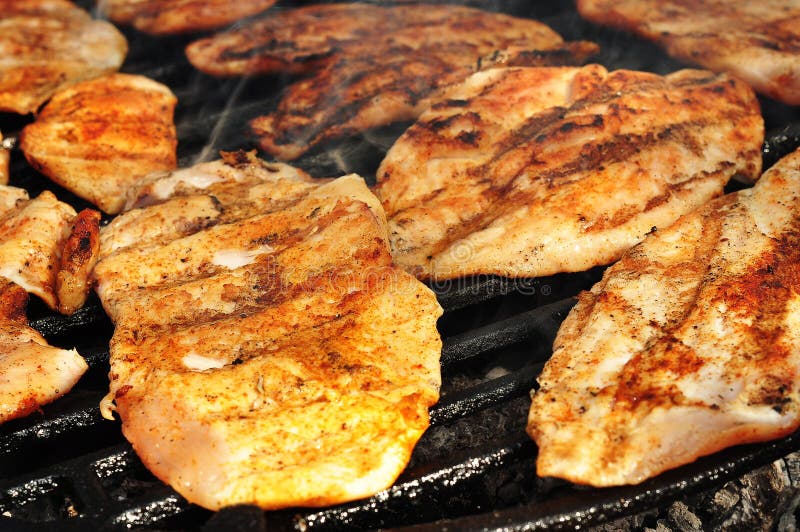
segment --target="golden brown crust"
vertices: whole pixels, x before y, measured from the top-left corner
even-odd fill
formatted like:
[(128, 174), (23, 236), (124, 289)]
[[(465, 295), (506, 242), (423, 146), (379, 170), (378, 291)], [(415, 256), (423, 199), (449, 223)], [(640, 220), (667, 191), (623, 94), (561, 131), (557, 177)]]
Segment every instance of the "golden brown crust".
[(444, 279), (475, 274), (492, 274), (515, 277), (548, 275), (565, 271), (579, 271), (615, 260), (655, 226), (663, 226), (718, 194), (735, 173), (755, 180), (760, 168), (763, 123), (754, 93), (743, 83), (704, 71), (683, 70), (666, 76), (623, 70), (610, 73), (597, 64), (580, 68), (498, 68), (474, 74), (463, 83), (449, 88), (392, 146), (378, 169), (376, 190), (390, 221), (390, 234), (395, 262), (420, 278)]
[(744, 80), (760, 92), (789, 104), (800, 105), (800, 6), (789, 0), (769, 0), (765, 2), (706, 0), (639, 1), (579, 0), (577, 4), (581, 14), (592, 21), (635, 32), (658, 43), (671, 55), (679, 59), (719, 72), (727, 72)]
[(108, 22), (91, 19), (90, 15), (67, 0), (0, 0), (0, 47), (3, 51), (4, 59), (0, 71), (0, 110), (23, 114), (33, 112), (55, 92), (73, 83), (117, 70), (122, 63), (127, 52), (127, 43), (123, 35)]
[(0, 131), (0, 185), (5, 185), (8, 183), (9, 175), (9, 169), (10, 155), (9, 150), (6, 149), (2, 143), (3, 137)]
[(28, 325), (26, 310), (29, 295), (23, 288), (0, 276), (0, 372), (0, 423), (26, 416), (38, 410), (44, 405), (67, 393), (87, 369), (87, 365), (75, 350), (62, 350), (49, 346), (41, 335)]
[[(112, 399), (122, 419), (124, 433), (149, 469), (192, 502), (213, 509), (242, 502), (268, 508), (327, 505), (367, 496), (390, 485), (408, 461), (414, 445), (428, 425), (428, 407), (438, 399), (440, 339), (434, 324), (441, 311), (429, 289), (391, 264), (385, 218), (378, 202), (358, 176), (312, 182), (304, 173), (241, 152), (225, 154), (224, 160), (175, 171), (145, 185), (136, 196), (149, 204), (120, 215), (101, 232), (103, 257), (95, 269), (98, 295), (117, 326), (111, 342), (110, 392), (101, 408), (110, 417)], [(188, 202), (207, 206), (211, 223), (186, 230), (153, 227), (156, 222), (184, 218)]]
[(128, 189), (136, 185), (143, 176), (151, 172), (173, 169), (176, 165), (177, 138), (173, 117), (176, 99), (167, 87), (141, 76), (125, 74), (112, 74), (93, 80), (80, 83), (58, 93), (43, 109), (35, 122), (25, 127), (20, 138), (20, 147), (32, 166), (69, 190), (93, 203), (109, 214), (119, 212), (124, 205)]
[(28, 199), (26, 191), (14, 187), (2, 186), (0, 190), (0, 197), (4, 208), (0, 210), (0, 258), (0, 275), (14, 282), (29, 292), (38, 296), (52, 309), (57, 309), (56, 290), (56, 275), (61, 248), (68, 229), (75, 216), (74, 208), (58, 200), (51, 192), (45, 191), (33, 199)]
[(240, 19), (263, 11), (275, 4), (276, 0), (238, 0), (234, 2), (227, 0), (100, 0), (98, 5), (112, 21), (122, 24), (129, 24), (141, 31), (156, 35), (179, 34), (211, 30), (225, 26)]
[(537, 468), (539, 475), (564, 477), (575, 482), (601, 486), (634, 483), (730, 445), (762, 441), (786, 435), (800, 427), (800, 338), (795, 332), (800, 319), (800, 233), (796, 230), (800, 214), (800, 151), (794, 152), (764, 174), (754, 188), (722, 197), (679, 219), (673, 226), (656, 231), (606, 271), (603, 280), (582, 297), (559, 329), (553, 355), (539, 378), (540, 388), (534, 395), (527, 430), (540, 446)]
[(27, 325), (26, 309), (29, 298), (28, 294), (24, 289), (12, 282), (4, 278), (0, 277), (0, 319), (8, 320), (15, 323), (23, 325)]
[[(322, 41), (319, 34), (289, 33), (285, 38), (294, 39), (302, 54), (292, 47), (262, 50), (249, 41), (245, 48), (260, 58), (265, 56), (288, 65), (303, 64), (308, 56), (315, 62), (323, 61), (322, 68), (287, 88), (274, 112), (251, 121), (250, 125), (264, 150), (280, 159), (291, 160), (320, 143), (398, 121), (412, 119), (428, 106), (428, 99), (445, 86), (458, 82), (475, 70), (504, 59), (517, 63), (550, 64), (575, 64), (597, 51), (592, 43), (564, 44), (561, 38), (549, 28), (535, 21), (463, 7), (447, 6), (422, 6), (370, 7), (365, 13), (345, 4), (335, 8), (318, 8), (318, 13), (310, 8), (285, 13), (289, 21), (294, 13), (300, 20), (314, 13), (327, 25), (327, 17), (347, 19), (344, 29), (332, 27), (333, 39)], [(220, 56), (232, 53), (221, 43), (256, 32), (262, 41), (281, 31), (274, 28), (257, 30), (248, 27), (249, 32), (219, 36), (220, 42), (208, 41), (204, 45), (221, 48)], [(236, 68), (249, 69), (249, 62)], [(210, 62), (216, 66), (220, 59)]]
[(99, 234), (100, 213), (92, 209), (83, 209), (76, 217), (73, 223), (72, 229), (64, 244), (61, 256), (60, 266), (56, 281), (56, 289), (58, 300), (58, 310), (63, 314), (71, 314), (84, 305), (90, 289), (89, 277), (98, 259), (100, 243)]

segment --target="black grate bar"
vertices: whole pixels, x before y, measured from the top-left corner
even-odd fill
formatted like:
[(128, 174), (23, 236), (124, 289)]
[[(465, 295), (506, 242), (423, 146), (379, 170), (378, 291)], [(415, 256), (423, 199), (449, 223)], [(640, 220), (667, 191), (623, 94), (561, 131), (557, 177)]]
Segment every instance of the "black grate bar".
[[(62, 399), (58, 406), (61, 410), (53, 415), (37, 419), (32, 416), (9, 424), (3, 427), (4, 432), (0, 437), (0, 459), (19, 453), (46, 442), (69, 436), (88, 437), (92, 436), (92, 429), (104, 424), (112, 425), (100, 415), (98, 404), (105, 392), (89, 392), (81, 390), (75, 390)], [(5, 432), (11, 426), (12, 430)]]
[(180, 515), (190, 511), (190, 504), (181, 496), (166, 486), (157, 486), (149, 491), (147, 496), (125, 505), (125, 510), (113, 516), (107, 521), (107, 525), (116, 528), (130, 528), (156, 525), (160, 522)]
[(781, 128), (769, 131), (765, 135), (765, 140), (762, 149), (762, 154), (763, 168), (767, 169), (777, 162), (779, 159), (797, 149), (800, 144), (800, 123), (795, 122), (787, 124)]
[(486, 326), (474, 329), (464, 333), (448, 338), (444, 341), (441, 359), (441, 364), (445, 366), (468, 359), (483, 353), (510, 346), (517, 343), (534, 338), (544, 344), (552, 344), (560, 324), (577, 301), (574, 297), (561, 300)]
[(429, 286), (436, 295), (440, 304), (446, 312), (460, 309), (472, 305), (484, 302), (490, 299), (523, 289), (539, 281), (530, 279), (517, 279), (494, 276), (478, 276), (473, 278), (458, 279), (436, 282), (428, 282)]
[(109, 324), (110, 320), (105, 313), (100, 304), (95, 302), (81, 308), (71, 315), (67, 316), (56, 314), (50, 314), (30, 321), (30, 326), (35, 329), (47, 338), (77, 333), (87, 333), (94, 327), (103, 324)]
[(449, 394), (430, 409), (430, 419), (433, 426), (447, 423), (459, 418), (466, 417), (480, 410), (525, 394), (531, 390), (544, 365), (543, 362), (527, 366), (519, 370), (466, 389)]
[(576, 530), (615, 519), (631, 513), (631, 509), (640, 512), (654, 508), (668, 501), (681, 500), (693, 493), (721, 485), (759, 467), (766, 465), (797, 449), (800, 445), (800, 430), (790, 436), (767, 443), (739, 446), (702, 458), (695, 462), (666, 472), (639, 485), (595, 489), (590, 492), (579, 488), (568, 489), (568, 494), (541, 501), (537, 500), (510, 508), (459, 518), (441, 520), (414, 527), (415, 532), (423, 532), (443, 530), (476, 531), (496, 530), (501, 531), (537, 531)]

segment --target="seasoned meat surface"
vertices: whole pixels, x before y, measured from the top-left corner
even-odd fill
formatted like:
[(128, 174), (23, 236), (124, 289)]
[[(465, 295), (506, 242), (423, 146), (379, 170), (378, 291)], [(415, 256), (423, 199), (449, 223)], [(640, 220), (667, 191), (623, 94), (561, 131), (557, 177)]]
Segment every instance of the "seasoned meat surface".
[[(114, 402), (126, 435), (147, 467), (190, 501), (211, 509), (242, 503), (269, 508), (328, 505), (366, 496), (390, 485), (405, 466), (414, 445), (428, 425), (428, 408), (438, 399), (440, 339), (435, 326), (441, 311), (431, 291), (391, 263), (384, 217), (379, 203), (356, 175), (318, 183), (283, 164), (265, 163), (248, 154), (224, 154), (223, 160), (170, 174), (143, 186), (129, 201), (138, 206), (116, 218), (101, 234), (101, 259), (95, 270), (98, 294), (116, 327), (111, 343), (111, 391), (102, 408), (109, 416)], [(163, 220), (154, 233), (141, 227), (151, 227)]]
[(227, 31), (191, 43), (186, 50), (187, 56), (194, 66), (202, 71), (215, 76), (233, 76), (283, 72), (303, 73), (332, 62), (342, 53), (356, 59), (360, 54), (377, 55), (368, 51), (373, 47), (382, 50), (393, 43), (397, 50), (419, 50), (453, 46), (472, 53), (460, 60), (470, 66), (482, 56), (515, 42), (542, 49), (554, 47), (562, 42), (560, 36), (542, 23), (455, 5), (403, 5), (387, 7), (364, 3), (329, 3), (282, 10)]
[(3, 141), (2, 132), (0, 132), (0, 185), (5, 185), (8, 183), (9, 175), (9, 168), (10, 154), (9, 150), (5, 148), (2, 142)]
[(631, 31), (656, 42), (674, 57), (719, 72), (727, 72), (747, 82), (759, 92), (792, 105), (800, 105), (800, 4), (795, 0), (769, 0), (757, 2), (714, 0), (625, 0), (621, 1), (599, 0), (577, 0), (579, 12), (591, 21)]
[(48, 345), (42, 336), (28, 325), (26, 315), (28, 295), (23, 288), (0, 276), (0, 423), (25, 416), (39, 410), (40, 406), (51, 402), (69, 391), (88, 368), (83, 358), (74, 350), (59, 349)]
[(177, 100), (168, 87), (142, 76), (117, 73), (77, 84), (57, 93), (41, 112), (35, 122), (25, 127), (20, 137), (20, 147), (31, 165), (57, 183), (96, 205), (108, 213), (118, 213), (124, 206), (129, 188), (134, 187), (147, 173), (173, 169), (176, 165), (176, 153), (177, 141), (173, 115)]
[(791, 433), (800, 426), (800, 238), (800, 149), (778, 163), (761, 177), (754, 188), (724, 196), (680, 218), (674, 225), (654, 232), (607, 270), (601, 282), (583, 294), (557, 334), (552, 357), (539, 378), (540, 389), (534, 393), (527, 430), (539, 446), (537, 474), (598, 486), (634, 483), (728, 446), (771, 439)]
[(276, 0), (239, 0), (232, 2), (228, 0), (98, 0), (98, 7), (108, 18), (116, 23), (130, 25), (141, 31), (156, 35), (178, 34), (210, 30), (225, 26), (240, 19), (263, 11), (275, 4)]
[(654, 228), (668, 225), (680, 216), (721, 193), (726, 182), (735, 175), (754, 180), (760, 172), (763, 123), (755, 96), (748, 86), (729, 77), (690, 69), (664, 76), (632, 71), (608, 72), (598, 64), (580, 68), (512, 68), (481, 71), (444, 93), (393, 145), (378, 169), (376, 190), (389, 219), (392, 248), (396, 263), (422, 279), (445, 279), (476, 274), (529, 277), (581, 270), (612, 262)]
[(0, 0), (0, 112), (10, 112), (22, 114), (34, 112), (58, 90), (78, 81), (92, 78), (118, 70), (127, 53), (127, 43), (123, 35), (108, 22), (92, 19), (89, 14), (68, 0)]
[(58, 201), (51, 192), (45, 191), (33, 199), (29, 199), (26, 191), (15, 187), (0, 186), (0, 276), (13, 282), (25, 290), (38, 296), (52, 309), (57, 309), (56, 280), (62, 246), (70, 231), (71, 224), (76, 214), (73, 208), (65, 203)]
[(99, 257), (99, 227), (101, 216), (98, 211), (91, 209), (83, 209), (73, 220), (71, 232), (64, 242), (61, 252), (60, 264), (56, 279), (56, 290), (58, 302), (58, 310), (63, 314), (72, 314), (84, 305), (90, 290), (90, 277), (93, 269)]
[(428, 105), (427, 98), (446, 85), (460, 81), (481, 66), (492, 63), (491, 56), (507, 48), (528, 51), (527, 60), (542, 64), (577, 64), (597, 50), (592, 43), (564, 43), (559, 35), (539, 22), (461, 6), (423, 5), (384, 7), (361, 4), (331, 4), (310, 6), (281, 12), (228, 32), (195, 42), (187, 48), (188, 58), (201, 70), (216, 75), (237, 75), (279, 71), (312, 73), (288, 87), (274, 111), (251, 121), (251, 128), (265, 151), (283, 160), (293, 160), (320, 143), (398, 121), (414, 119)]

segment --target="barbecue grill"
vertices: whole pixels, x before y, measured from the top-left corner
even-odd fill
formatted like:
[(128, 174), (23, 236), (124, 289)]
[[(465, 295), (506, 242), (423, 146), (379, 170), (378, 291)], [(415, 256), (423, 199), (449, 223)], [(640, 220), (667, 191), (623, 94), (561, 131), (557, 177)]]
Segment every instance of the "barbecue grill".
[[(557, 328), (575, 301), (574, 296), (601, 278), (602, 267), (587, 272), (529, 280), (482, 277), (431, 284), (446, 312), (438, 324), (443, 338), (441, 401), (431, 409), (431, 427), (416, 447), (410, 465), (393, 487), (370, 498), (333, 507), (266, 512), (245, 505), (212, 513), (189, 503), (147, 471), (122, 436), (118, 423), (101, 419), (98, 404), (108, 388), (108, 342), (114, 329), (93, 295), (85, 307), (71, 317), (56, 316), (35, 300), (28, 309), (32, 325), (56, 346), (77, 347), (91, 368), (71, 393), (29, 417), (0, 426), (0, 528), (77, 530), (119, 528), (231, 530), (321, 530), (413, 527), (418, 530), (459, 529), (573, 529), (658, 507), (737, 477), (800, 448), (800, 432), (773, 442), (731, 448), (632, 487), (591, 489), (535, 476), (536, 445), (523, 433), (529, 404), (528, 393), (548, 356)], [(189, 37), (156, 38), (126, 29), (131, 51), (122, 71), (146, 75), (171, 87), (179, 101), (176, 113), (180, 166), (215, 158), (218, 151), (252, 147), (245, 122), (275, 105), (279, 89), (289, 80), (280, 76), (217, 80), (195, 71), (181, 52)], [(578, 17), (571, 2), (533, 4), (525, 0), (483, 2), (474, 0), (471, 5), (539, 19), (570, 40), (593, 40), (602, 46), (598, 61), (610, 69), (629, 68), (666, 73), (683, 67), (654, 46), (635, 37), (591, 25)], [(317, 177), (357, 172), (372, 181), (381, 157), (405, 126), (401, 124), (319, 147), (295, 163)], [(800, 144), (800, 110), (763, 99), (762, 106), (768, 132), (763, 151), (765, 168)], [(12, 153), (11, 184), (29, 189), (32, 196), (47, 188), (79, 209), (89, 205), (32, 171), (18, 151)], [(31, 118), (0, 114), (0, 131), (13, 137)], [(732, 182), (729, 191), (745, 185)], [(283, 1), (277, 8), (298, 4)]]

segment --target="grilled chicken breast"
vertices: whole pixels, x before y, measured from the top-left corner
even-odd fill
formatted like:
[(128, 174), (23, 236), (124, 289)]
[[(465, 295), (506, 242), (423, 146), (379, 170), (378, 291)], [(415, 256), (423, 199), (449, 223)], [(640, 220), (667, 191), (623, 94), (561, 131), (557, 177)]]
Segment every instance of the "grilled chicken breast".
[(74, 219), (71, 232), (65, 241), (61, 252), (60, 265), (56, 279), (56, 291), (58, 302), (58, 310), (63, 314), (72, 314), (84, 305), (91, 287), (89, 280), (93, 269), (99, 257), (99, 233), (100, 213), (92, 209), (83, 209)]
[(41, 112), (34, 123), (30, 124), (23, 129), (20, 140), (20, 147), (31, 165), (61, 185), (109, 213), (118, 213), (125, 204), (127, 191), (147, 173), (173, 169), (176, 165), (176, 133), (173, 116), (176, 99), (166, 86), (142, 76), (116, 73), (77, 84), (57, 93)]
[(539, 378), (540, 388), (533, 396), (528, 431), (539, 445), (538, 474), (599, 486), (634, 483), (728, 446), (780, 437), (800, 428), (800, 276), (800, 242), (797, 231), (800, 220), (800, 151), (794, 152), (764, 174), (754, 188), (724, 196), (679, 219), (673, 226), (655, 232), (606, 271), (603, 280), (583, 295), (558, 332), (553, 355)]
[[(323, 184), (311, 182), (304, 173), (241, 153), (225, 155), (225, 160), (177, 172), (145, 185), (131, 201), (148, 205), (122, 214), (102, 231), (101, 258), (95, 270), (97, 290), (116, 327), (111, 343), (111, 391), (102, 408), (108, 416), (114, 402), (126, 435), (147, 467), (189, 500), (210, 509), (244, 502), (267, 508), (326, 505), (366, 496), (390, 485), (405, 465), (415, 443), (428, 425), (428, 407), (438, 399), (440, 340), (434, 323), (442, 311), (430, 290), (392, 265), (381, 206), (358, 176), (346, 176)], [(209, 216), (207, 223), (188, 216), (194, 206)], [(156, 220), (164, 220), (155, 235), (144, 231)], [(263, 197), (253, 196), (254, 182)]]
[(634, 32), (656, 42), (674, 57), (719, 72), (728, 72), (744, 80), (761, 93), (789, 104), (800, 105), (800, 4), (795, 0), (768, 0), (761, 2), (710, 0), (693, 1), (627, 0), (620, 1), (600, 0), (578, 0), (577, 5), (581, 14), (590, 20)]
[(98, 0), (98, 7), (108, 18), (116, 23), (130, 25), (141, 31), (157, 35), (186, 33), (210, 30), (225, 26), (240, 19), (263, 11), (275, 4), (276, 0), (240, 0), (233, 2), (226, 0)]
[(634, 483), (728, 446), (780, 437), (800, 428), (800, 335), (800, 294), (798, 225), (800, 221), (800, 150), (789, 155), (764, 174), (754, 188), (724, 196), (679, 219), (672, 227), (655, 232), (606, 271), (602, 281), (586, 292), (564, 322), (555, 341), (553, 355), (539, 378), (540, 389), (533, 395), (528, 430), (539, 446), (538, 473), (598, 486)]
[(62, 244), (68, 236), (71, 224), (76, 214), (72, 207), (60, 201), (49, 191), (44, 191), (37, 198), (29, 199), (25, 191), (16, 187), (0, 186), (0, 276), (13, 282), (25, 290), (38, 296), (52, 309), (57, 309), (56, 281)]
[(186, 49), (190, 61), (201, 70), (216, 75), (238, 75), (278, 71), (303, 72), (314, 70), (314, 74), (289, 86), (275, 111), (251, 121), (251, 128), (264, 150), (283, 160), (295, 159), (316, 144), (401, 120), (412, 119), (428, 106), (426, 98), (441, 87), (461, 80), (474, 70), (484, 57), (509, 47), (528, 50), (528, 60), (543, 64), (581, 62), (597, 48), (590, 43), (564, 43), (559, 35), (539, 22), (459, 6), (423, 5), (384, 7), (359, 4), (318, 5), (284, 11), (228, 32), (195, 42)]
[(4, 147), (2, 134), (0, 131), (0, 185), (5, 185), (8, 183), (9, 175), (9, 168), (10, 154), (9, 150)]
[(383, 47), (390, 43), (416, 50), (434, 48), (437, 44), (443, 46), (458, 46), (459, 40), (465, 39), (464, 49), (473, 52), (461, 61), (473, 65), (478, 58), (510, 43), (518, 43), (538, 49), (554, 48), (563, 42), (560, 36), (545, 25), (538, 22), (456, 5), (403, 5), (387, 7), (361, 3), (332, 3), (314, 5), (279, 11), (231, 30), (192, 42), (186, 49), (188, 59), (199, 70), (215, 76), (237, 76), (280, 72), (305, 73), (331, 63), (342, 53), (354, 58), (363, 53), (376, 57), (367, 51), (373, 47)]
[(760, 169), (763, 123), (755, 96), (746, 85), (724, 75), (688, 70), (662, 77), (650, 73), (627, 71), (608, 72), (598, 64), (579, 68), (512, 68), (481, 71), (445, 93), (391, 148), (377, 171), (377, 191), (389, 219), (391, 242), (396, 263), (420, 278), (443, 279), (478, 274), (524, 277), (583, 270), (615, 260), (654, 227), (662, 227), (722, 192), (723, 185), (734, 175), (755, 179)]
[(83, 358), (74, 350), (63, 350), (48, 345), (42, 336), (28, 325), (25, 312), (29, 296), (25, 290), (4, 278), (0, 278), (0, 423), (27, 415), (68, 392), (88, 368)]
[(117, 70), (122, 63), (127, 52), (127, 42), (120, 32), (107, 22), (92, 19), (89, 14), (68, 0), (0, 0), (0, 111), (11, 112), (23, 114), (33, 112), (54, 93), (67, 85)]

